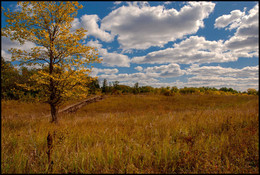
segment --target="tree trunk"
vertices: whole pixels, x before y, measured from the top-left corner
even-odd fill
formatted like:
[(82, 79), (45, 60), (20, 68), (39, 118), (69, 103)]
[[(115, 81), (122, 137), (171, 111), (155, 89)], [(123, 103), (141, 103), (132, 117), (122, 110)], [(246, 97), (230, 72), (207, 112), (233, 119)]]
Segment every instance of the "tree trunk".
[(55, 122), (53, 123), (58, 123), (57, 114), (57, 109), (55, 105), (54, 104), (50, 104), (51, 110), (51, 115), (52, 119), (51, 121), (52, 123)]

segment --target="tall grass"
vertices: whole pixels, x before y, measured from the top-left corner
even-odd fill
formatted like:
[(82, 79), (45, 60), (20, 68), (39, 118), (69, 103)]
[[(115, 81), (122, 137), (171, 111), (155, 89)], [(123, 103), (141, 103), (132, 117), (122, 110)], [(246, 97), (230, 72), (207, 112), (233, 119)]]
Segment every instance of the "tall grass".
[[(49, 110), (47, 105), (41, 104), (22, 103), (14, 101), (2, 101), (1, 169), (3, 173), (259, 173), (259, 109), (257, 96), (244, 96), (184, 95), (170, 97), (150, 95), (126, 95), (124, 96), (109, 96), (102, 101), (85, 106), (77, 112), (72, 114), (63, 114), (60, 118), (58, 125), (49, 123), (50, 119), (45, 117)], [(46, 134), (56, 132), (56, 137), (52, 157), (53, 162), (52, 169), (48, 166)]]

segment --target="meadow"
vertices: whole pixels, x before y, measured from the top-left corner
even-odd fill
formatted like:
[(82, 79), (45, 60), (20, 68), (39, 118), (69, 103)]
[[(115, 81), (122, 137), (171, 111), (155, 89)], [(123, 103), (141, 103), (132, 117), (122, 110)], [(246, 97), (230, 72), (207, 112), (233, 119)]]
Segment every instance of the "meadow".
[[(172, 96), (154, 95), (108, 95), (104, 100), (90, 104), (80, 109), (75, 113), (59, 115), (59, 124), (52, 124), (46, 115), (51, 112), (47, 104), (17, 101), (11, 100), (1, 101), (1, 173), (92, 173), (96, 174), (105, 173), (177, 173), (181, 174), (192, 173), (259, 173), (259, 96), (247, 95), (193, 95), (189, 94)], [(55, 131), (56, 135), (52, 153), (53, 164), (49, 165), (47, 155), (47, 135)]]

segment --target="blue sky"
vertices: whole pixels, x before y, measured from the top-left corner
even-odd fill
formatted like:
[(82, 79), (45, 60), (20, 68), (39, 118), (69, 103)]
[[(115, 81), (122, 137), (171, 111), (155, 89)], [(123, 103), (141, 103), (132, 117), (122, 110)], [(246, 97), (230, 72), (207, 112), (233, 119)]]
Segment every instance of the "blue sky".
[[(210, 2), (206, 1), (199, 2), (169, 1), (153, 1), (149, 2), (141, 1), (134, 2), (118, 1), (78, 1), (83, 5), (83, 9), (80, 9), (77, 16), (72, 23), (73, 29), (82, 27), (88, 30), (87, 37), (83, 42), (87, 45), (97, 47), (103, 60), (102, 64), (95, 64), (91, 75), (99, 77), (100, 83), (106, 78), (109, 82), (118, 81), (122, 84), (132, 86), (137, 82), (142, 86), (149, 85), (155, 87), (177, 86), (178, 88), (187, 87), (199, 87), (206, 86), (219, 88), (224, 87), (229, 87), (241, 91), (245, 91), (249, 88), (254, 88), (258, 90), (259, 82), (259, 10), (259, 6), (257, 1), (214, 1)], [(6, 60), (10, 59), (10, 53), (7, 51), (12, 47), (18, 47), (27, 49), (33, 46), (29, 42), (24, 46), (20, 46), (6, 38), (2, 38), (2, 47), (1, 54)], [(5, 9), (18, 10), (16, 1), (2, 1), (1, 4)], [(2, 14), (1, 26), (5, 26), (5, 18)]]

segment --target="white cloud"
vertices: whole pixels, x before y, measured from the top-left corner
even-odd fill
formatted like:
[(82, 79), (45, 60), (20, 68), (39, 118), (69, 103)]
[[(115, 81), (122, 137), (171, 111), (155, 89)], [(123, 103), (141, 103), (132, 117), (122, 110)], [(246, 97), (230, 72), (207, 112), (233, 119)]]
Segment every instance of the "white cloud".
[(48, 65), (48, 63), (45, 63), (41, 65), (38, 64), (34, 65), (27, 65), (19, 66), (17, 65), (14, 67), (20, 71), (22, 70), (22, 67), (24, 67), (28, 69), (28, 70), (37, 69), (42, 69), (43, 67)]
[[(196, 64), (191, 65), (188, 69), (184, 70), (180, 69), (179, 65), (175, 64), (170, 64), (168, 65), (157, 66), (144, 68), (143, 72), (128, 74), (125, 73), (121, 74), (117, 74), (118, 72), (112, 69), (104, 70), (98, 70), (101, 72), (107, 72), (109, 73), (100, 74), (99, 77), (100, 80), (106, 79), (110, 82), (114, 81), (118, 81), (123, 84), (131, 86), (138, 82), (140, 86), (147, 86), (145, 85), (156, 87), (177, 86), (178, 88), (189, 87), (200, 87), (204, 86), (220, 88), (223, 87), (230, 87), (237, 90), (241, 91), (245, 91), (249, 88), (253, 88), (258, 89), (258, 82), (259, 78), (258, 71), (258, 66), (246, 67), (241, 69), (233, 68), (228, 68), (217, 66), (204, 66), (200, 67)], [(167, 78), (174, 77), (178, 77), (185, 74), (193, 77), (187, 77), (187, 82), (182, 82), (179, 80), (172, 82), (167, 81)], [(159, 78), (166, 78), (166, 82), (162, 82)]]
[[(230, 15), (224, 15), (216, 19), (215, 24), (218, 28), (228, 27), (226, 25), (231, 24), (229, 28), (237, 28), (235, 34), (228, 40), (224, 43), (226, 48), (230, 50), (233, 56), (238, 57), (251, 57), (255, 56), (258, 57), (259, 55), (259, 5), (257, 4), (249, 11), (248, 15), (237, 10), (232, 11)], [(226, 19), (226, 21), (226, 23), (222, 21), (225, 21), (225, 20), (222, 19)], [(236, 14), (238, 15), (233, 15)]]
[(130, 74), (122, 73), (124, 74), (113, 74), (107, 75), (109, 74), (103, 74), (99, 75), (99, 79), (104, 80), (102, 79), (106, 79), (111, 82), (112, 81), (116, 81), (116, 80), (122, 83), (123, 84), (130, 85), (134, 85), (134, 83), (139, 82), (141, 86), (142, 85), (152, 85), (161, 86), (162, 85), (158, 79), (159, 78), (164, 78), (175, 77), (183, 75), (185, 72), (185, 70), (181, 70), (178, 64), (170, 64), (168, 65), (156, 66), (152, 67), (148, 67), (144, 69), (140, 66), (134, 68), (136, 69), (143, 70), (143, 72), (134, 73)]
[(215, 20), (215, 22), (214, 26), (217, 28), (223, 28), (229, 25), (230, 25), (229, 29), (231, 30), (232, 29), (238, 27), (238, 26), (241, 21), (241, 17), (245, 15), (245, 12), (241, 12), (240, 10), (234, 10), (232, 11), (231, 11), (229, 15), (223, 15), (219, 17)]
[(259, 46), (258, 43), (258, 38), (257, 36), (247, 37), (233, 36), (235, 37), (230, 38), (229, 40), (225, 42), (225, 44), (227, 47), (228, 48), (234, 51), (234, 50), (239, 49), (247, 49), (245, 48), (249, 49), (251, 48), (250, 52), (251, 51), (257, 51), (256, 48), (257, 50)]
[(209, 2), (190, 2), (186, 5), (179, 11), (175, 10), (174, 8), (170, 9), (165, 9), (164, 6), (160, 6), (150, 7), (148, 3), (144, 3), (140, 4), (133, 2), (135, 3), (129, 3), (129, 6), (123, 6), (113, 11), (108, 15), (102, 19), (101, 24), (101, 29), (111, 31), (111, 35), (118, 35), (118, 40), (124, 50), (139, 49), (146, 49), (152, 46), (162, 46), (170, 41), (173, 41), (177, 39), (182, 38), (186, 35), (193, 34), (197, 32), (199, 28), (204, 27), (203, 20), (208, 17), (213, 10), (216, 4)]
[(158, 80), (144, 73), (137, 73), (129, 74), (123, 73), (125, 74), (117, 74), (107, 75), (103, 74), (99, 76), (100, 81), (101, 80), (106, 79), (110, 82), (114, 81), (118, 81), (123, 84), (128, 85), (134, 85), (134, 83), (139, 82), (141, 82), (143, 84), (150, 84), (150, 85), (155, 82), (158, 82)]
[[(10, 6), (11, 11), (13, 9), (15, 13), (16, 12), (21, 12), (22, 10), (22, 6), (17, 4), (16, 4), (14, 8), (13, 7), (13, 5)], [(28, 9), (32, 9), (33, 7), (32, 3), (31, 5), (30, 3), (27, 7)]]
[(254, 66), (250, 67), (248, 66), (241, 69), (233, 68), (226, 68), (218, 66), (207, 66), (199, 67), (199, 65), (195, 65), (197, 64), (190, 66), (189, 70), (188, 68), (187, 70), (187, 74), (203, 76), (211, 77), (218, 76), (224, 77), (243, 78), (258, 78), (259, 76), (259, 66)]
[(200, 76), (198, 75), (187, 79), (187, 82), (184, 82), (177, 80), (173, 82), (165, 82), (159, 81), (157, 78), (159, 77), (153, 77), (143, 73), (135, 73), (133, 74), (116, 74), (108, 75), (102, 74), (99, 76), (99, 80), (107, 79), (109, 81), (107, 82), (119, 81), (121, 85), (122, 84), (132, 86), (137, 82), (139, 83), (139, 86), (165, 87), (170, 86), (170, 87), (177, 86), (178, 88), (189, 87), (214, 87), (220, 89), (218, 88), (225, 87), (230, 87), (236, 90), (241, 91), (245, 91), (249, 88), (259, 89), (258, 88), (258, 78), (239, 78), (227, 77), (213, 76), (215, 77), (209, 76)]
[(133, 63), (148, 63), (152, 64), (157, 63), (159, 64), (168, 63), (189, 64), (194, 63), (203, 63), (222, 62), (233, 61), (237, 60), (237, 57), (233, 57), (230, 52), (226, 51), (222, 40), (216, 41), (209, 41), (202, 37), (194, 36), (192, 36), (182, 41), (178, 44), (173, 44), (174, 48), (169, 48), (162, 50), (151, 52), (149, 53), (145, 56), (138, 57), (134, 57), (132, 60)]
[(73, 18), (75, 19), (71, 22), (71, 26), (70, 31), (73, 32), (77, 30), (75, 29), (78, 29), (82, 27), (82, 25), (80, 21), (79, 22), (79, 18)]
[(171, 1), (167, 1), (163, 3), (166, 5), (168, 5), (172, 3)]
[(121, 4), (123, 2), (121, 1), (115, 1), (114, 4), (117, 5)]
[[(198, 36), (187, 36), (196, 33), (199, 29), (204, 27), (203, 20), (209, 16), (214, 9), (215, 4), (210, 2), (190, 2), (185, 5), (178, 11), (175, 9), (167, 9), (163, 6), (150, 7), (148, 2), (127, 2), (128, 6), (123, 6), (122, 2), (114, 2), (114, 4), (122, 6), (109, 13), (101, 22), (101, 27), (99, 27), (100, 18), (96, 15), (84, 15), (79, 18), (75, 18), (72, 24), (72, 30), (82, 27), (88, 30), (87, 34), (106, 42), (112, 42), (116, 34), (119, 43), (124, 53), (133, 53), (137, 49), (146, 49), (152, 46), (161, 46), (173, 40), (186, 38), (172, 46), (174, 47), (148, 53), (147, 55), (135, 57), (130, 60), (128, 56), (115, 52), (109, 52), (98, 40), (88, 42), (87, 45), (97, 47), (101, 58), (103, 59), (103, 65), (107, 66), (130, 67), (130, 62), (136, 63), (165, 64), (157, 66), (144, 68), (140, 66), (133, 67), (139, 72), (130, 74), (124, 73), (120, 73), (117, 68), (109, 69), (93, 68), (90, 76), (97, 76), (101, 79), (105, 78), (109, 81), (120, 81), (120, 83), (133, 86), (138, 81), (140, 86), (147, 85), (156, 87), (167, 86), (177, 86), (180, 88), (186, 86), (191, 86), (196, 87), (207, 86), (219, 88), (224, 87), (231, 87), (235, 89), (243, 91), (249, 88), (253, 88), (258, 89), (259, 81), (259, 66), (248, 66), (241, 69), (233, 68), (227, 68), (219, 66), (204, 66), (200, 67), (199, 64), (203, 63), (224, 62), (235, 61), (240, 57), (259, 57), (259, 25), (258, 4), (246, 13), (246, 11), (234, 10), (227, 14), (216, 19), (215, 24), (215, 28), (219, 29), (234, 30), (234, 35), (227, 40), (210, 41)], [(11, 55), (7, 50), (11, 48), (18, 48), (24, 50), (28, 50), (36, 45), (29, 42), (21, 46), (18, 42), (8, 40), (8, 38), (2, 37), (2, 47), (1, 54), (6, 60), (10, 60)], [(179, 77), (186, 74), (188, 75), (187, 82), (182, 82), (178, 80), (170, 83), (168, 78)], [(181, 70), (179, 64), (192, 64), (188, 69)], [(167, 1), (162, 4), (168, 4)]]
[(256, 23), (246, 26), (241, 27), (237, 30), (236, 35), (239, 36), (243, 37), (244, 36), (258, 36), (259, 28), (259, 27), (258, 23)]
[(257, 3), (249, 12), (249, 14), (244, 16), (243, 17), (241, 23), (242, 21), (242, 25), (249, 25), (254, 23), (258, 23), (259, 21), (258, 22), (259, 18), (259, 4)]
[(175, 77), (182, 76), (186, 71), (180, 69), (180, 66), (177, 64), (167, 64), (169, 65), (165, 65), (150, 67), (148, 67), (143, 71), (150, 75), (156, 75), (158, 77)]
[(105, 69), (93, 68), (90, 75), (93, 76), (97, 76), (99, 74), (104, 74), (109, 75), (118, 73), (118, 69), (114, 68), (115, 69)]
[(11, 40), (7, 37), (2, 36), (1, 39), (2, 50), (3, 50), (7, 51), (8, 49), (15, 48), (23, 50), (27, 50), (27, 51), (36, 46), (34, 43), (28, 41), (26, 42), (22, 45), (19, 45), (21, 44), (17, 41), (13, 41)]
[(96, 47), (97, 48), (99, 53), (102, 56), (99, 58), (103, 59), (102, 64), (106, 65), (107, 66), (111, 66), (126, 67), (130, 67), (130, 58), (129, 60), (128, 56), (114, 52), (110, 53), (107, 50), (107, 49), (102, 48), (102, 44), (101, 44), (97, 41), (99, 40), (93, 41), (92, 40), (87, 43), (88, 46)]
[(1, 52), (1, 57), (3, 57), (5, 61), (11, 61), (11, 55), (12, 57), (11, 53), (8, 52), (2, 49)]
[(145, 83), (141, 82), (140, 81), (139, 86), (150, 86), (159, 88), (162, 87), (167, 87), (167, 86), (171, 87), (175, 86), (179, 88), (183, 88), (185, 85), (186, 84), (182, 82), (178, 80), (174, 82), (151, 82), (150, 85), (148, 81), (148, 83), (144, 82)]
[(189, 78), (188, 77), (188, 82), (184, 84), (189, 87), (200, 87), (205, 86), (218, 88), (225, 87), (230, 87), (237, 90), (241, 91), (245, 91), (249, 88), (253, 88), (258, 89), (258, 78), (241, 78), (225, 77), (213, 76), (215, 77), (209, 76), (197, 76)]
[(142, 71), (144, 69), (140, 66), (138, 66), (133, 69), (136, 69), (138, 71)]
[(199, 67), (199, 65), (195, 64), (186, 69), (186, 73), (189, 75), (196, 75), (188, 79), (188, 81), (185, 85), (187, 86), (198, 87), (206, 86), (218, 88), (225, 87), (230, 87), (237, 90), (244, 91), (248, 89), (249, 88), (253, 88), (258, 89), (259, 71), (259, 66), (254, 66), (250, 67), (248, 66), (241, 69), (233, 68), (226, 68), (218, 66), (205, 66)]
[(97, 23), (100, 19), (99, 18), (97, 15), (83, 15), (80, 19), (80, 20), (77, 18), (76, 17), (72, 23), (72, 26), (71, 31), (73, 31), (81, 27), (82, 27), (87, 30), (88, 30), (87, 35), (92, 35), (102, 40), (103, 41), (109, 42), (113, 41), (114, 37), (112, 35), (105, 31), (100, 29)]
[(103, 61), (105, 65), (110, 66), (126, 67), (130, 67), (130, 61), (128, 57), (128, 56), (121, 54), (119, 54), (115, 52), (111, 53), (105, 53), (102, 58), (103, 58)]
[[(182, 41), (178, 44), (173, 44), (174, 48), (169, 48), (162, 50), (151, 52), (144, 56), (134, 57), (132, 60), (133, 63), (148, 63), (152, 64), (159, 63), (157, 64), (172, 63), (184, 64), (199, 63), (204, 63), (223, 62), (236, 61), (240, 57), (259, 57), (259, 46), (258, 42), (259, 38), (258, 5), (258, 3), (254, 8), (250, 10), (248, 15), (245, 15), (245, 12), (241, 12), (237, 10), (232, 11), (231, 14), (226, 17), (225, 15), (220, 17), (216, 21), (215, 26), (220, 27), (226, 27), (230, 24), (236, 23), (237, 30), (234, 35), (229, 40), (223, 41), (222, 40), (216, 41), (207, 41), (204, 37), (192, 36)], [(231, 26), (228, 28), (232, 28)]]
[(32, 48), (37, 46), (34, 43), (27, 41), (22, 45), (17, 41), (13, 41), (11, 40), (7, 37), (1, 36), (1, 57), (2, 55), (4, 59), (8, 61), (11, 61), (11, 56), (12, 56), (10, 52), (8, 50), (12, 48), (21, 49), (21, 50), (30, 51), (31, 49)]

